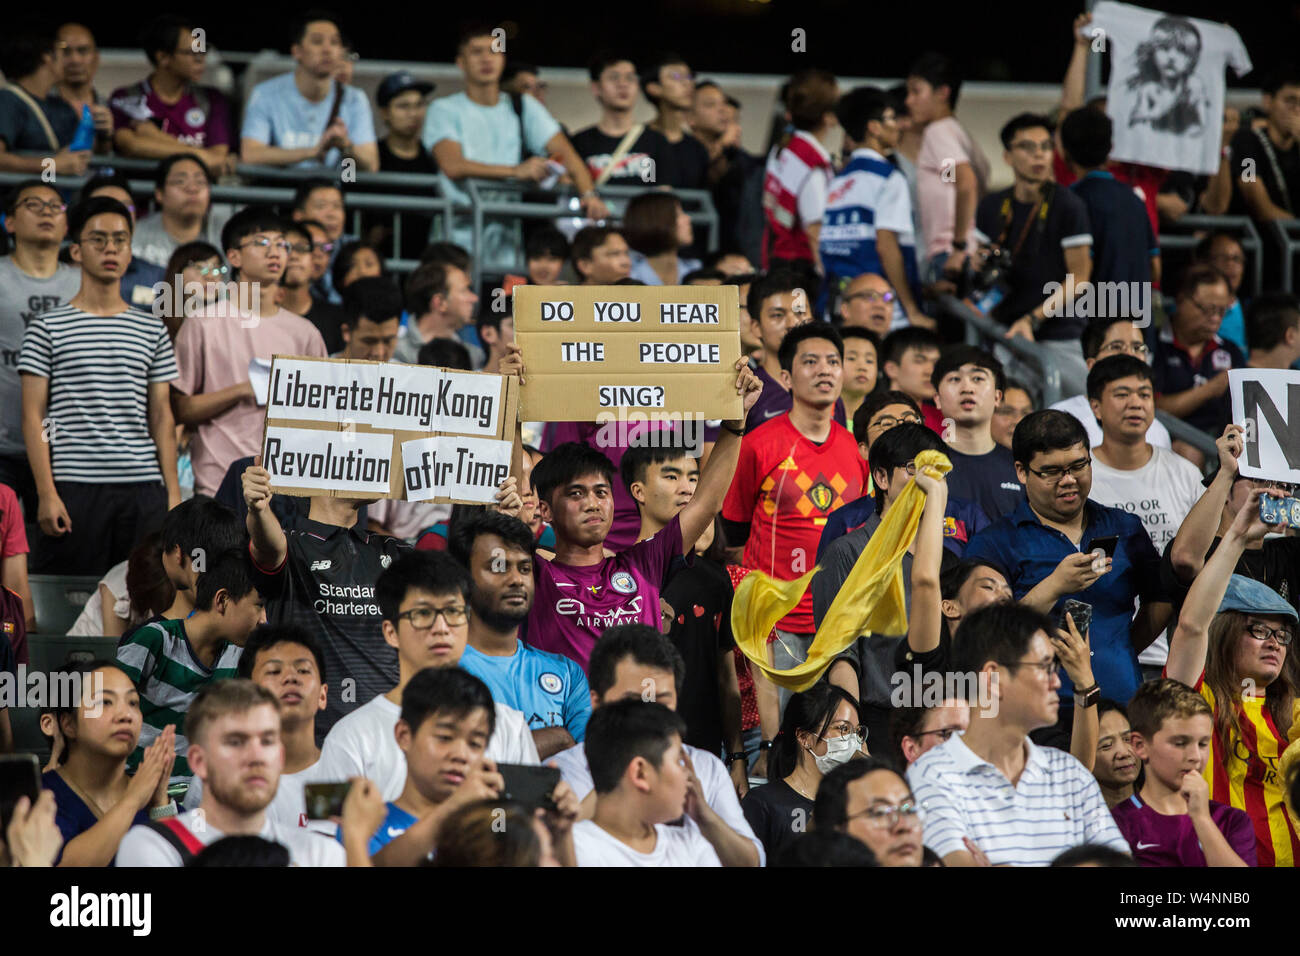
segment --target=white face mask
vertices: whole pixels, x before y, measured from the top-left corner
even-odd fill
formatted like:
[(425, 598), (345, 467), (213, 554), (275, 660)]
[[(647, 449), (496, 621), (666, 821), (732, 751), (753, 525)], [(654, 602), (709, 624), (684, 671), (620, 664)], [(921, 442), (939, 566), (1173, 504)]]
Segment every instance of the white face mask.
[(861, 743), (856, 734), (849, 734), (838, 737), (823, 738), (828, 746), (825, 755), (817, 755), (807, 748), (814, 758), (818, 770), (824, 775), (836, 767), (847, 762), (861, 747)]

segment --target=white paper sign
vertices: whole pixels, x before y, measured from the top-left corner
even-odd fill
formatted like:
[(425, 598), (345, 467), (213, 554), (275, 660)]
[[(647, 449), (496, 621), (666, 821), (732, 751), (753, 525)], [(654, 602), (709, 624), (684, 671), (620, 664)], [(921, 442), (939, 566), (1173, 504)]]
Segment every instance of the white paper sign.
[(393, 439), (392, 434), (343, 431), (335, 433), (279, 426), (268, 426), (262, 453), (263, 465), (271, 475), (273, 485), (285, 487), (327, 488), (332, 491), (387, 494), (390, 488)]
[(1228, 374), (1233, 422), (1242, 426), (1244, 431), (1243, 453), (1239, 459), (1239, 470), (1243, 476), (1292, 483), (1300, 483), (1300, 370), (1233, 369)]
[(402, 443), (402, 457), (407, 501), (423, 501), (439, 496), (468, 501), (487, 503), (494, 500), (500, 484), (509, 474), (512, 446), (510, 441), (442, 435), (434, 438), (411, 440)]
[(267, 405), (270, 381), (271, 361), (254, 358), (250, 362), (248, 371), (250, 383), (254, 390), (258, 407)]

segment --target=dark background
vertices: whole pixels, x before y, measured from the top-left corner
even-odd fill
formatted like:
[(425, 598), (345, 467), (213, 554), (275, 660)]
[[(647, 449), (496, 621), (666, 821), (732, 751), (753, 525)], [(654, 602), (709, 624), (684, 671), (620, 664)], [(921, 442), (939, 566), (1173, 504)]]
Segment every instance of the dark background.
[[(642, 55), (665, 48), (683, 55), (699, 75), (716, 72), (784, 74), (809, 65), (823, 65), (842, 75), (901, 77), (916, 54), (931, 48), (955, 57), (970, 80), (1058, 83), (1069, 59), (1071, 22), (1083, 3), (1045, 0), (1035, 3), (953, 3), (930, 0), (534, 0), (529, 2), (373, 0), (275, 7), (238, 0), (193, 5), (212, 45), (225, 50), (288, 49), (288, 29), (295, 12), (320, 5), (338, 11), (343, 29), (363, 58), (451, 62), (461, 20), (481, 15), (507, 28), (509, 55), (545, 66), (583, 66), (597, 46), (621, 47)], [(1229, 76), (1229, 85), (1258, 86), (1258, 74), (1283, 59), (1300, 59), (1300, 2), (1293, 0), (1137, 0), (1140, 6), (1215, 21), (1227, 15), (1246, 45), (1257, 70), (1242, 81)], [(185, 10), (184, 3), (137, 2), (109, 4), (74, 1), (58, 5), (58, 19), (44, 19), (46, 26), (76, 18), (94, 30), (101, 47), (135, 47), (138, 28), (152, 14)], [(806, 30), (806, 54), (791, 52), (791, 32), (797, 28)]]

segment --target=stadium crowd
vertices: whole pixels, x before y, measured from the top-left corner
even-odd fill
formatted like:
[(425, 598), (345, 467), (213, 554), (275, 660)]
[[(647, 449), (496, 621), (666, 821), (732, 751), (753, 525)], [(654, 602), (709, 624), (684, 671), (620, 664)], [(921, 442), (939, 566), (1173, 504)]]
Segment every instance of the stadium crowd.
[[(73, 23), (0, 41), (0, 173), (9, 174), (0, 273), (0, 676), (17, 674), (44, 633), (28, 574), (93, 577), (99, 584), (70, 634), (106, 639), (101, 659), (79, 665), (87, 695), (40, 711), (44, 747), (16, 739), (16, 709), (0, 707), (0, 754), (22, 743), (42, 756), (39, 799), (18, 798), (1, 836), (11, 865), (985, 866), (992, 865), (1293, 866), (1300, 848), (1290, 771), (1300, 750), (1299, 669), (1289, 650), (1300, 619), (1300, 537), (1260, 518), (1260, 498), (1294, 489), (1239, 473), (1245, 437), (1228, 404), (1228, 370), (1300, 368), (1300, 299), (1277, 284), (1255, 289), (1238, 234), (1208, 230), (1177, 269), (1163, 269), (1159, 230), (1191, 212), (1292, 220), (1300, 192), (1300, 68), (1260, 67), (1261, 107), (1223, 115), (1220, 170), (1208, 177), (1110, 159), (1114, 132), (1104, 99), (1084, 100), (1091, 18), (1079, 16), (1057, 111), (1008, 115), (999, 133), (1013, 185), (989, 192), (990, 163), (956, 115), (962, 82), (950, 57), (921, 53), (897, 88), (845, 87), (821, 68), (789, 77), (767, 156), (742, 147), (738, 100), (677, 55), (605, 50), (591, 59), (592, 126), (570, 133), (547, 111), (545, 71), (499, 53), (491, 24), (466, 27), (456, 45), (464, 91), (435, 98), (433, 84), (401, 71), (382, 79), (373, 102), (350, 79), (355, 59), (333, 13), (303, 14), (289, 38), (295, 69), (257, 84), (242, 104), (205, 85), (200, 21), (164, 16), (143, 29), (149, 73), (121, 90), (98, 90), (93, 31)], [(278, 355), (342, 358), (529, 375), (502, 290), (524, 285), (735, 286), (740, 306), (739, 418), (610, 434), (591, 422), (520, 423), (523, 463), (488, 507), (277, 494), (259, 457), (266, 411), (250, 370)], [(903, 632), (857, 634), (802, 691), (778, 675), (806, 660), (845, 583), (914, 500), (920, 516), (901, 556)], [(349, 170), (436, 174), (457, 215), (405, 214), (399, 240), (381, 216), (351, 234)], [(532, 220), (491, 223), (477, 248), (464, 209), (467, 178), (570, 191), (581, 228)], [(809, 589), (768, 635), (764, 667), (742, 652), (732, 629), (735, 592), (750, 573), (791, 581), (818, 567)], [(214, 203), (211, 189), (240, 164), (301, 172), (287, 207)], [(1074, 298), (1090, 283), (1135, 283), (1146, 292), (1122, 308), (1091, 312)], [(674, 190), (707, 190), (718, 213), (716, 243), (707, 249)], [(149, 196), (97, 158), (156, 160)], [(1044, 408), (1044, 371), (1019, 344), (1032, 342), (1060, 374), (1062, 400)], [(970, 345), (957, 301), (986, 313), (1001, 330)], [(1167, 17), (1168, 55), (1196, 56), (1201, 41)], [(1170, 436), (1157, 409), (1206, 433), (1199, 445)], [(476, 289), (474, 263), (522, 263)], [(601, 189), (640, 187), (616, 218)], [(644, 95), (656, 116), (634, 120)], [(1234, 174), (1251, 157), (1259, 177)]]

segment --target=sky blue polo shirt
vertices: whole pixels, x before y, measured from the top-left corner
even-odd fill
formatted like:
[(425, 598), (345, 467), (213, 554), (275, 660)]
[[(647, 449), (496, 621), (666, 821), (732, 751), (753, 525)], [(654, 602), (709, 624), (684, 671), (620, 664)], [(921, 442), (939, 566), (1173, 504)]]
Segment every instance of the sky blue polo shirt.
[[(975, 535), (966, 548), (965, 558), (991, 561), (1005, 571), (1017, 601), (1051, 573), (1067, 555), (1091, 551), (1092, 539), (1113, 535), (1119, 538), (1111, 571), (1080, 593), (1062, 596), (1048, 616), (1058, 619), (1065, 600), (1072, 597), (1093, 606), (1089, 642), (1093, 651), (1092, 670), (1104, 697), (1123, 703), (1131, 699), (1142, 679), (1129, 634), (1137, 597), (1144, 601), (1161, 600), (1159, 570), (1160, 558), (1138, 516), (1088, 500), (1085, 504), (1086, 519), (1080, 548), (1075, 546), (1062, 532), (1042, 523), (1024, 498), (1016, 510)], [(1074, 687), (1062, 669), (1060, 694), (1071, 707)]]

